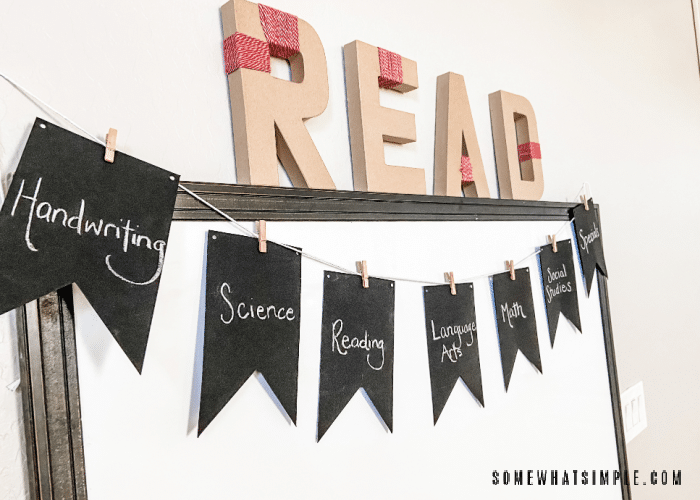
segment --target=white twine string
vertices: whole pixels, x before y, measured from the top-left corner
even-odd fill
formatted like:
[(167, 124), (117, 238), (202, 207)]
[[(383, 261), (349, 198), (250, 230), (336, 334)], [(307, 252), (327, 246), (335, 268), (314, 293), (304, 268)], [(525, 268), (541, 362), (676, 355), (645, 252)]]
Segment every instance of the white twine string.
[[(59, 116), (78, 130), (99, 144), (106, 146), (106, 141), (99, 139), (50, 105), (2, 73), (0, 76), (31, 100)], [(179, 188), (224, 218), (247, 236), (257, 239), (257, 235), (242, 225), (233, 218), (203, 198), (181, 184), (177, 184)], [(348, 274), (361, 275), (355, 270), (351, 270), (285, 244), (268, 239), (268, 241), (288, 249), (306, 258)], [(420, 284), (441, 285), (446, 284), (442, 282), (398, 277), (390, 277), (370, 275), (375, 278), (393, 281), (400, 281)], [(471, 277), (463, 280), (455, 281), (455, 283), (469, 283), (479, 279), (486, 278), (499, 273), (491, 273)], [(542, 252), (542, 246), (516, 263), (516, 267), (532, 257)], [(590, 199), (590, 185), (585, 181), (575, 198), (576, 200), (583, 190), (588, 193)], [(573, 219), (563, 224), (561, 228), (554, 234), (557, 235), (569, 225)]]

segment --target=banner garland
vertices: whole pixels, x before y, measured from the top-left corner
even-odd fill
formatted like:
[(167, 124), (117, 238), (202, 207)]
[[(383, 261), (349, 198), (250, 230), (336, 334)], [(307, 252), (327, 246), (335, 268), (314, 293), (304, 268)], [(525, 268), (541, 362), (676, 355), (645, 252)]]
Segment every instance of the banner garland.
[(266, 253), (259, 252), (257, 241), (244, 236), (209, 230), (207, 240), (205, 318), (202, 381), (200, 401), (198, 434), (201, 434), (226, 404), (255, 371), (260, 372), (292, 422), (296, 425), (301, 292), (301, 257), (298, 253), (275, 244), (268, 245)]
[(578, 303), (577, 288), (575, 277), (571, 240), (558, 241), (556, 252), (551, 244), (542, 247), (538, 261), (541, 277), (551, 345), (553, 348), (560, 312), (581, 332), (582, 330)]
[(542, 373), (542, 367), (540, 355), (533, 299), (529, 272), (529, 268), (515, 269), (515, 279), (512, 278), (509, 272), (493, 275), (491, 279), (493, 301), (500, 349), (505, 388), (508, 389), (518, 350)]
[[(112, 250), (104, 245), (94, 245), (94, 250), (79, 246), (77, 251), (71, 249), (71, 238), (59, 237), (57, 248), (50, 248), (60, 256), (57, 263), (35, 262), (27, 265), (12, 263), (8, 269), (7, 264), (15, 258), (12, 250), (8, 253), (9, 246), (1, 249), (0, 265), (5, 266), (0, 274), (0, 278), (14, 284), (32, 282), (32, 290), (6, 292), (13, 287), (7, 286), (0, 287), (5, 295), (0, 296), (0, 310), (4, 312), (71, 282), (77, 282), (136, 368), (141, 371), (152, 314), (175, 200), (176, 186), (221, 215), (239, 229), (251, 236), (255, 235), (219, 209), (177, 182), (178, 176), (139, 161), (120, 152), (125, 168), (133, 161), (137, 169), (133, 172), (149, 172), (150, 178), (142, 178), (136, 173), (131, 174), (131, 184), (120, 185), (119, 175), (101, 184), (95, 177), (96, 168), (81, 170), (80, 160), (96, 161), (89, 151), (99, 152), (98, 159), (103, 151), (90, 142), (58, 127), (37, 119), (13, 182), (0, 212), (0, 232), (19, 233), (13, 218), (21, 213), (20, 204), (31, 204), (23, 240), (26, 249), (22, 248), (17, 255), (32, 255), (37, 240), (44, 245), (51, 240), (44, 238), (38, 230), (35, 234), (30, 227), (33, 215), (55, 224), (58, 217), (61, 226), (80, 236), (82, 230), (87, 233), (87, 220), (83, 226), (84, 209), (96, 195), (102, 201), (109, 199), (115, 201), (104, 209), (110, 214), (124, 208), (115, 198), (127, 199), (130, 206), (137, 206), (150, 212), (151, 218), (138, 225), (139, 233), (130, 225), (131, 217), (136, 219), (137, 215), (127, 214), (127, 222), (121, 227), (109, 222), (104, 227), (111, 226), (116, 234), (120, 228), (124, 231), (123, 250), (126, 254), (130, 244), (139, 249), (143, 241), (144, 247), (159, 253), (156, 271), (147, 279), (145, 269), (150, 267), (132, 254), (131, 260), (124, 260), (137, 277), (130, 279), (117, 272), (110, 261), (111, 253), (107, 253), (104, 264), (111, 275), (132, 288), (127, 292), (116, 292), (124, 301), (120, 307), (103, 307), (101, 298), (104, 293), (110, 293), (115, 289), (114, 281), (108, 284), (100, 283), (94, 286), (90, 280), (97, 272), (91, 263), (92, 253), (101, 255)], [(286, 282), (299, 291), (292, 293), (297, 312), (300, 306), (300, 257), (306, 257), (343, 271), (348, 271), (346, 275), (325, 271), (322, 339), (321, 373), (319, 390), (318, 439), (322, 437), (356, 391), (363, 387), (378, 413), (391, 432), (392, 426), (393, 358), (394, 280), (422, 283), (431, 283), (421, 280), (401, 278), (387, 279), (376, 277), (369, 278), (373, 292), (359, 287), (360, 278), (353, 272), (284, 244), (269, 241), (280, 249), (292, 250), (297, 263), (291, 266), (296, 272)], [(505, 388), (508, 388), (517, 351), (520, 350), (541, 373), (542, 371), (528, 268), (516, 270), (514, 281), (507, 272), (490, 276), (493, 302), (501, 351)], [(569, 223), (573, 222), (584, 282), (589, 296), (596, 267), (607, 277), (597, 211), (587, 209), (588, 201), (584, 200), (585, 205), (579, 205), (571, 210), (571, 219), (557, 233), (561, 232)], [(544, 274), (544, 267), (551, 269), (552, 256), (547, 247), (543, 247), (521, 260), (518, 264), (537, 254), (543, 281), (543, 289), (549, 322), (550, 339), (553, 345), (558, 317), (557, 308), (581, 331), (575, 288), (575, 279), (557, 284), (556, 293), (550, 293), (552, 300), (547, 302), (549, 276)], [(259, 370), (272, 380), (276, 369), (265, 369), (265, 362), (246, 365), (250, 360), (234, 347), (231, 352), (232, 357), (238, 356), (246, 367), (235, 367), (240, 373), (233, 378), (241, 379), (233, 384), (233, 390), (227, 388), (228, 396), (219, 394), (215, 396), (215, 403), (206, 400), (204, 384), (210, 385), (211, 377), (203, 375), (202, 403), (200, 407), (200, 433), (254, 370)], [(292, 420), (296, 421), (296, 390), (298, 366), (298, 315), (294, 315), (297, 323), (294, 327), (297, 335), (292, 334), (289, 346), (282, 349), (288, 353), (296, 349), (296, 356), (290, 356), (292, 362), (285, 372), (286, 382), (278, 386), (275, 393)], [(465, 357), (471, 367), (465, 372), (461, 370), (457, 376), (462, 377), (476, 399), (483, 405), (483, 394), (481, 390), (475, 320), (469, 323), (469, 305), (466, 314), (456, 320), (459, 326), (464, 319), (465, 331), (460, 330), (460, 334), (469, 333), (471, 342), (467, 347), (475, 346), (470, 356)], [(24, 161), (36, 151), (34, 138), (37, 126), (63, 136), (63, 140), (53, 141), (50, 155), (43, 154), (43, 146), (38, 148), (40, 152), (36, 159)], [(456, 379), (451, 382), (433, 385), (434, 423), (438, 419)], [(40, 164), (52, 155), (59, 157), (62, 153), (65, 158), (58, 163), (69, 166), (52, 173), (59, 175), (51, 179), (51, 173), (40, 169), (33, 173), (34, 164)], [(54, 182), (61, 189), (51, 189), (51, 195), (58, 199), (52, 207), (48, 201), (39, 201), (40, 191), (42, 182), (46, 179)], [(32, 99), (58, 114), (99, 143), (97, 139), (69, 119), (5, 76), (0, 75)], [(572, 259), (563, 254), (560, 258), (564, 267), (558, 275), (552, 277), (553, 282), (569, 277), (568, 265), (573, 273)], [(77, 214), (69, 214), (69, 209), (62, 207), (71, 205), (63, 200), (62, 196), (75, 196), (77, 192), (81, 198)], [(342, 312), (349, 303), (366, 312), (359, 321), (357, 315), (343, 321)], [(462, 344), (455, 343), (448, 348), (444, 345), (450, 359), (460, 360)], [(160, 182), (163, 187), (163, 194), (147, 198), (140, 193), (146, 185), (151, 193)], [(368, 347), (381, 350), (381, 364), (372, 363), (371, 353), (359, 352)], [(560, 295), (568, 298), (568, 303), (555, 304), (553, 298)], [(34, 195), (24, 192), (26, 182), (35, 185)], [(248, 239), (240, 236), (211, 232), (212, 238), (220, 234), (223, 239), (230, 237)], [(147, 286), (145, 294), (133, 293), (134, 286)], [(347, 325), (346, 330), (358, 334), (353, 336), (345, 334), (338, 341), (342, 328)], [(426, 306), (426, 333), (429, 333), (428, 326), (429, 311), (433, 306)], [(455, 377), (454, 373), (450, 375), (438, 375), (436, 379), (448, 380)], [(74, 145), (80, 144), (76, 150), (69, 152), (71, 140)], [(259, 280), (259, 267), (254, 277), (248, 283)], [(464, 282), (457, 286), (465, 296)], [(35, 279), (28, 280), (26, 273), (34, 273)], [(375, 332), (376, 338), (370, 338), (369, 331)], [(346, 357), (354, 349), (357, 355)], [(129, 310), (129, 314), (123, 312), (125, 305)], [(431, 365), (431, 383), (433, 376), (433, 365)], [(470, 301), (473, 309), (473, 290)], [(428, 336), (428, 348), (430, 352), (431, 344)], [(337, 369), (339, 361), (344, 369)], [(110, 192), (99, 191), (105, 187)], [(210, 348), (208, 352), (214, 352), (216, 348)], [(128, 323), (119, 323), (126, 318)], [(46, 268), (51, 271), (43, 275)], [(211, 290), (207, 288), (207, 299)], [(43, 211), (39, 217), (40, 205)], [(107, 220), (104, 215), (100, 222)], [(542, 265), (543, 260), (550, 265)], [(295, 310), (293, 305), (287, 310)], [(485, 275), (470, 280), (489, 276)], [(115, 212), (113, 218), (120, 214)], [(120, 222), (125, 221), (122, 215)], [(364, 337), (360, 335), (364, 329)]]
[(64, 286), (76, 283), (136, 369), (141, 373), (161, 275), (175, 202), (179, 176), (122, 153), (117, 156), (113, 164), (104, 162), (104, 147), (62, 128), (37, 118), (32, 129), (0, 213), (0, 315)]
[(588, 297), (591, 290), (596, 267), (607, 277), (608, 276), (605, 262), (600, 229), (600, 223), (597, 210), (588, 208), (593, 205), (593, 201), (591, 197), (585, 204), (581, 204), (575, 207), (571, 211), (571, 216), (575, 229), (574, 233), (578, 244), (578, 251), (581, 262), (584, 280)]
[(363, 389), (391, 433), (393, 427), (393, 384), (395, 287), (392, 281), (369, 278), (369, 287), (364, 289), (358, 276), (325, 271), (324, 276), (323, 304), (321, 336), (322, 340), (321, 351), (317, 439), (320, 440), (357, 391)]
[(484, 400), (481, 376), (473, 284), (460, 284), (455, 287), (456, 294), (452, 295), (449, 285), (423, 287), (427, 345), (431, 384), (434, 420), (435, 425), (457, 381), (461, 378), (474, 397), (483, 408)]

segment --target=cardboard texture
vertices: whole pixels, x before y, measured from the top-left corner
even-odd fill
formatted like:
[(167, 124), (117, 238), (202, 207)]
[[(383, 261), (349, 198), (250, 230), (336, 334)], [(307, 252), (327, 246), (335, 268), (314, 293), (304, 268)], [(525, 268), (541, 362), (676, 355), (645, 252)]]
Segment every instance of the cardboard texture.
[[(490, 195), (466, 88), (463, 76), (451, 72), (438, 76), (437, 81), (436, 102), (434, 194), (442, 196), (460, 196), (489, 198)], [(460, 170), (462, 156), (468, 156), (471, 164), (474, 181), (462, 185), (462, 174)]]
[(539, 143), (538, 132), (534, 110), (529, 101), (524, 97), (503, 91), (499, 91), (489, 95), (489, 102), (500, 195), (501, 199), (538, 200), (542, 197), (544, 190), (544, 183), (541, 159), (535, 158), (519, 163), (518, 145), (532, 142)]
[(573, 218), (574, 230), (578, 247), (578, 252), (583, 272), (584, 280), (587, 292), (589, 297), (595, 275), (596, 266), (605, 276), (608, 276), (604, 255), (598, 210), (594, 206), (592, 198), (587, 201), (591, 210), (586, 210), (583, 204), (576, 206), (571, 212)]
[(473, 284), (456, 284), (456, 295), (452, 295), (450, 285), (430, 286), (423, 287), (427, 344), (433, 405), (434, 423), (436, 423), (458, 379), (462, 379), (478, 402), (484, 407), (484, 402), (479, 357)]
[(361, 276), (325, 271), (321, 337), (321, 355), (317, 439), (320, 440), (356, 392), (362, 387), (390, 432), (393, 428), (393, 386), (395, 289), (392, 281), (369, 277), (369, 288), (363, 288)]
[[(245, 68), (239, 69), (228, 75), (236, 163), (237, 181), (244, 184), (278, 186), (279, 182), (277, 158), (279, 159), (295, 187), (326, 189), (335, 189), (335, 185), (304, 124), (305, 120), (319, 115), (326, 109), (329, 93), (325, 53), (321, 41), (313, 28), (302, 19), (298, 19), (300, 52), (288, 59), (291, 69), (292, 81), (278, 79), (268, 73)], [(238, 31), (261, 41), (266, 41), (261, 23), (258, 4), (242, 0), (231, 0), (221, 7), (224, 40)]]
[(233, 396), (255, 371), (260, 372), (291, 420), (296, 424), (301, 292), (301, 254), (271, 242), (267, 242), (267, 253), (259, 252), (257, 239), (209, 230), (207, 238), (206, 289), (203, 364), (198, 433), (201, 434)]
[(581, 333), (582, 330), (578, 302), (576, 278), (571, 240), (556, 241), (557, 251), (554, 251), (553, 245), (547, 245), (543, 247), (538, 255), (548, 322), (551, 345), (553, 348), (560, 314), (564, 315)]
[[(344, 51), (348, 112), (352, 158), (354, 186), (355, 190), (412, 194), (426, 194), (425, 173), (423, 169), (386, 165), (384, 153), (384, 142), (403, 144), (416, 141), (415, 114), (382, 107), (379, 101), (379, 80), (380, 72), (378, 48), (360, 41), (354, 41), (344, 46)], [(403, 83), (389, 91), (404, 93), (418, 89), (417, 63), (402, 56)]]
[(542, 373), (542, 367), (537, 336), (537, 330), (530, 277), (528, 268), (515, 269), (515, 280), (511, 279), (509, 272), (492, 275), (492, 286), (495, 312), (505, 387), (507, 392), (518, 351), (522, 352), (525, 357)]
[(137, 370), (141, 372), (162, 270), (178, 185), (179, 176), (120, 152), (111, 164), (104, 161), (105, 147), (38, 118), (34, 124), (0, 214), (0, 315), (68, 284), (76, 283)]

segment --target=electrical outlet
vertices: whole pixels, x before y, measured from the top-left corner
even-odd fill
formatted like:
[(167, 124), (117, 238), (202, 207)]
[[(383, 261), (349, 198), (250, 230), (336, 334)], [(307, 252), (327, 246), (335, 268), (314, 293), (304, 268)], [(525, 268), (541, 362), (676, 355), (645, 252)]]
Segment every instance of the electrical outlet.
[(621, 396), (621, 403), (626, 444), (628, 443), (638, 435), (647, 427), (647, 422), (643, 386), (641, 381), (626, 390)]

